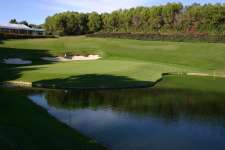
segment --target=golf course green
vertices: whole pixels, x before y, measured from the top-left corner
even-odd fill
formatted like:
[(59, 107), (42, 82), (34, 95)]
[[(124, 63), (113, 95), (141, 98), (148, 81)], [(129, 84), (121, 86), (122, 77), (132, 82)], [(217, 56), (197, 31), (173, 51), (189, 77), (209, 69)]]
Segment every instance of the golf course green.
[[(144, 41), (123, 39), (105, 38), (93, 38), (82, 36), (63, 37), (48, 39), (0, 40), (0, 66), (1, 70), (0, 77), (0, 82), (19, 81), (31, 83), (35, 85), (43, 85), (43, 87), (68, 88), (79, 88), (83, 89), (94, 88), (121, 88), (152, 87), (153, 89), (169, 89), (173, 91), (199, 91), (205, 93), (224, 93), (225, 73), (225, 44), (221, 43), (187, 42)], [(0, 147), (4, 149), (16, 150), (17, 149), (68, 149), (106, 149), (94, 141), (85, 137), (76, 131), (59, 122), (45, 111), (31, 102), (21, 92), (1, 87), (0, 90)], [(42, 57), (50, 57), (63, 56), (66, 54), (70, 56), (77, 55), (100, 55), (102, 58), (98, 60), (73, 61), (57, 62), (43, 60)], [(16, 58), (32, 61), (32, 64), (5, 64), (3, 59)], [(195, 76), (188, 76), (183, 74), (186, 73), (196, 73)], [(168, 73), (175, 73), (178, 75), (162, 75)]]
[[(196, 42), (192, 43), (184, 42), (141, 41), (124, 39), (102, 38), (91, 38), (83, 36), (79, 36), (75, 37), (64, 37), (49, 39), (14, 40), (2, 41), (0, 45), (0, 59), (9, 58), (20, 58), (26, 60), (31, 60), (33, 64), (27, 65), (11, 65), (1, 64), (1, 68), (5, 71), (0, 75), (2, 81), (14, 80), (34, 83), (53, 84), (57, 87), (74, 87), (87, 88), (89, 87), (96, 88), (100, 87), (105, 88), (115, 88), (143, 86), (151, 86), (156, 81), (161, 78), (162, 73), (175, 72), (190, 72), (205, 73), (212, 75), (225, 76), (225, 50), (225, 44), (221, 43), (206, 43)], [(85, 61), (57, 62), (44, 61), (40, 58), (43, 57), (64, 56), (65, 52), (68, 55), (80, 55), (97, 54), (103, 57), (99, 60)]]

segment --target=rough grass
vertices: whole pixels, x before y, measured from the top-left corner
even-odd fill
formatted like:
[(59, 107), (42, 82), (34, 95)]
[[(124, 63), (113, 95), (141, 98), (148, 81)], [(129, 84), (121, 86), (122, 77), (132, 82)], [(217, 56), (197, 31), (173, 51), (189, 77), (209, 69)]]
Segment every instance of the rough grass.
[(51, 150), (49, 149), (60, 150), (64, 149), (67, 150), (72, 150), (76, 149), (83, 150), (100, 150), (105, 148), (98, 144), (94, 141), (90, 139), (83, 136), (76, 131), (59, 122), (45, 111), (41, 108), (35, 105), (29, 100), (19, 92), (13, 90), (5, 89), (0, 88), (0, 145), (0, 149), (5, 150), (20, 150), (18, 149), (27, 150)]

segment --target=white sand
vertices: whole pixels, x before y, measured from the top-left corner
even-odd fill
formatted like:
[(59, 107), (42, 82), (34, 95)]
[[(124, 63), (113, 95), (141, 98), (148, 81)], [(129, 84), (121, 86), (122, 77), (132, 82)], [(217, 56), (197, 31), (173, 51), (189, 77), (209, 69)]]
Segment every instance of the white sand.
[(63, 61), (80, 61), (93, 60), (97, 60), (101, 58), (99, 55), (90, 55), (86, 56), (74, 56), (71, 58), (57, 57), (42, 57), (43, 60), (52, 61), (58, 62)]
[(52, 61), (58, 62), (61, 61), (71, 61), (71, 59), (69, 59), (62, 57), (42, 57), (43, 60)]
[(89, 55), (87, 56), (74, 56), (73, 55), (72, 60), (97, 60), (101, 58), (99, 55)]
[(32, 64), (32, 61), (27, 60), (23, 60), (19, 58), (9, 58), (7, 59), (3, 59), (4, 63), (7, 64)]
[(198, 76), (211, 76), (209, 74), (203, 73), (187, 73), (187, 75)]

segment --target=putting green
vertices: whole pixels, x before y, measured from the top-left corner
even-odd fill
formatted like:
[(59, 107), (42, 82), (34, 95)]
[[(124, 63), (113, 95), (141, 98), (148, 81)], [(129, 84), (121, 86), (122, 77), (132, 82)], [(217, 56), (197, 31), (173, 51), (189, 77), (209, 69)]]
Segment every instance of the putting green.
[[(160, 78), (162, 73), (173, 72), (196, 72), (220, 75), (225, 75), (225, 44), (219, 43), (204, 43), (172, 42), (150, 41), (144, 41), (121, 39), (88, 38), (83, 36), (79, 36), (77, 37), (62, 37), (54, 39), (11, 40), (0, 43), (0, 58), (8, 58), (15, 57), (33, 61), (33, 65), (5, 65), (1, 64), (2, 72), (1, 77), (1, 81), (13, 80), (34, 82), (35, 83), (48, 83), (65, 86), (86, 87), (118, 87), (151, 84)], [(46, 56), (64, 55), (65, 52), (69, 54), (98, 54), (104, 57), (100, 60), (92, 61), (66, 62), (54, 63), (41, 60), (41, 57)]]
[(73, 87), (79, 86), (80, 87), (96, 87), (101, 86), (105, 87), (128, 86), (134, 86), (135, 84), (142, 85), (150, 84), (161, 78), (161, 74), (165, 72), (182, 72), (194, 70), (190, 68), (176, 65), (168, 65), (156, 63), (150, 63), (135, 61), (106, 60), (100, 60), (96, 61), (65, 62), (45, 65), (32, 66), (20, 67), (21, 71), (22, 69), (21, 76), (16, 80), (21, 81), (38, 82), (55, 84), (59, 86), (64, 86), (64, 87), (68, 86)]

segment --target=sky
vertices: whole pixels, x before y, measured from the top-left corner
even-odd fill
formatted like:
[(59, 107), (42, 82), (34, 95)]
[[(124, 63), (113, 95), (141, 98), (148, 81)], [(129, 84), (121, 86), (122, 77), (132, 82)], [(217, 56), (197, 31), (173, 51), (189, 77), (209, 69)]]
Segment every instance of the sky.
[(139, 6), (145, 6), (160, 5), (165, 4), (169, 2), (180, 2), (185, 5), (189, 5), (195, 2), (203, 4), (208, 3), (225, 3), (225, 0), (1, 0), (0, 11), (0, 23), (7, 23), (11, 19), (15, 18), (19, 21), (25, 20), (30, 23), (39, 24), (44, 23), (46, 17), (60, 12), (67, 11), (90, 12), (95, 11), (100, 13), (103, 12), (110, 12), (122, 8), (122, 9), (134, 7)]

